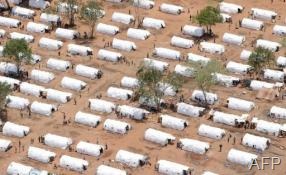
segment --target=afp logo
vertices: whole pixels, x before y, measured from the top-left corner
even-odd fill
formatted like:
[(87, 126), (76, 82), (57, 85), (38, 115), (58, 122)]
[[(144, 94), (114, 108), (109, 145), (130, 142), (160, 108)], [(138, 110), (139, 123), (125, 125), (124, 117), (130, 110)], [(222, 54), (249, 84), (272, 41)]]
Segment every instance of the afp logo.
[(250, 169), (257, 168), (259, 170), (266, 170), (264, 169), (268, 166), (273, 170), (275, 170), (275, 167), (281, 164), (281, 159), (278, 157), (261, 157), (261, 162), (259, 165), (258, 160), (259, 159), (254, 159), (252, 163), (252, 164), (249, 165), (249, 169), (252, 170)]

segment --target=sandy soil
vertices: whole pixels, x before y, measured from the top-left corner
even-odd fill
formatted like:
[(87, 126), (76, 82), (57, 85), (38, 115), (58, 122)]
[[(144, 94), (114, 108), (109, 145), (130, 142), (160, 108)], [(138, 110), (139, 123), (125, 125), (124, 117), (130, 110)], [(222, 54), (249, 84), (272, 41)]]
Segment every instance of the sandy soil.
[[(149, 119), (143, 122), (138, 122), (128, 119), (119, 119), (131, 124), (133, 128), (127, 135), (118, 135), (104, 132), (102, 123), (96, 128), (91, 128), (73, 123), (75, 113), (80, 110), (101, 115), (103, 120), (109, 118), (117, 118), (114, 113), (109, 115), (92, 112), (87, 107), (89, 98), (95, 98), (97, 94), (102, 94), (104, 99), (121, 104), (129, 104), (137, 107), (138, 104), (125, 101), (120, 101), (106, 97), (106, 91), (109, 86), (114, 85), (119, 86), (121, 78), (125, 75), (135, 76), (136, 70), (147, 53), (151, 53), (154, 43), (158, 46), (173, 48), (169, 45), (171, 36), (176, 35), (183, 36), (180, 32), (180, 27), (191, 23), (187, 12), (177, 16), (163, 13), (158, 11), (159, 5), (163, 2), (179, 4), (189, 9), (193, 16), (202, 8), (208, 4), (216, 4), (211, 0), (156, 0), (156, 6), (151, 10), (140, 9), (141, 16), (147, 16), (165, 20), (167, 27), (159, 31), (150, 30), (153, 34), (148, 40), (144, 41), (135, 40), (127, 38), (126, 31), (128, 27), (111, 21), (111, 16), (114, 11), (135, 13), (134, 7), (125, 6), (115, 6), (110, 3), (104, 3), (106, 15), (100, 22), (121, 26), (121, 33), (114, 37), (136, 42), (138, 50), (134, 52), (120, 52), (137, 65), (130, 66), (123, 63), (112, 63), (99, 60), (94, 55), (92, 58), (76, 56), (66, 57), (66, 48), (68, 43), (82, 44), (93, 48), (95, 55), (99, 49), (103, 48), (105, 41), (111, 41), (113, 37), (96, 33), (96, 40), (88, 41), (65, 41), (64, 46), (61, 50), (61, 59), (68, 60), (75, 64), (79, 63), (99, 68), (104, 72), (103, 78), (96, 80), (91, 80), (78, 76), (71, 70), (64, 72), (59, 72), (47, 69), (45, 65), (47, 59), (51, 57), (58, 57), (58, 52), (45, 50), (38, 47), (38, 40), (43, 36), (50, 38), (56, 38), (54, 32), (50, 34), (32, 34), (35, 38), (35, 43), (31, 44), (34, 53), (42, 55), (44, 59), (40, 64), (25, 66), (27, 70), (38, 68), (52, 72), (57, 76), (50, 84), (40, 84), (48, 88), (53, 88), (73, 93), (77, 101), (77, 105), (73, 105), (73, 101), (60, 105), (59, 110), (50, 117), (46, 117), (33, 114), (30, 119), (25, 111), (24, 119), (20, 117), (20, 111), (8, 109), (8, 120), (31, 128), (31, 133), (23, 139), (6, 137), (1, 134), (0, 138), (5, 138), (13, 141), (14, 147), (6, 153), (0, 153), (0, 175), (5, 174), (8, 164), (12, 161), (19, 162), (56, 173), (73, 175), (78, 173), (61, 168), (54, 169), (54, 164), (59, 164), (60, 155), (68, 155), (88, 160), (90, 164), (85, 174), (94, 174), (99, 164), (106, 164), (123, 169), (134, 175), (150, 174), (158, 174), (154, 169), (155, 162), (160, 159), (164, 159), (187, 165), (194, 169), (193, 174), (197, 175), (207, 170), (225, 175), (232, 174), (256, 175), (277, 174), (286, 174), (286, 169), (285, 165), (286, 155), (284, 148), (286, 144), (286, 139), (268, 136), (271, 140), (271, 147), (262, 154), (240, 144), (240, 140), (246, 132), (262, 136), (266, 136), (254, 130), (247, 130), (230, 127), (207, 120), (207, 115), (200, 118), (190, 118), (179, 115), (168, 110), (161, 111), (162, 113), (171, 115), (188, 120), (190, 124), (183, 132), (161, 127), (157, 122), (157, 117), (161, 114), (152, 114)], [(218, 36), (215, 43), (222, 43), (222, 36), (224, 32), (246, 35), (246, 43), (242, 47), (226, 45), (226, 51), (222, 56), (200, 53), (196, 46), (191, 49), (174, 48), (184, 54), (191, 52), (203, 55), (226, 62), (230, 60), (239, 60), (239, 53), (245, 48), (252, 50), (251, 42), (260, 36), (273, 41), (280, 41), (280, 37), (272, 35), (273, 23), (267, 22), (266, 31), (255, 31), (241, 28), (235, 30), (238, 20), (248, 16), (251, 7), (263, 8), (276, 11), (281, 17), (275, 24), (284, 24), (285, 14), (285, 5), (282, 1), (276, 0), (271, 4), (270, 0), (227, 0), (242, 5), (246, 8), (242, 14), (233, 15), (233, 23), (230, 28), (228, 23), (216, 25), (213, 30)], [(150, 127), (155, 128), (172, 134), (178, 138), (190, 138), (211, 142), (211, 148), (206, 155), (200, 156), (177, 149), (175, 144), (165, 147), (161, 147), (143, 140), (144, 131)], [(238, 114), (243, 113), (222, 107), (227, 97), (232, 96), (254, 101), (257, 107), (250, 114), (261, 119), (283, 123), (286, 120), (274, 120), (266, 116), (272, 105), (286, 106), (286, 102), (279, 100), (272, 102), (255, 99), (256, 92), (237, 87), (227, 88), (220, 86), (215, 86), (211, 90), (219, 95), (219, 108), (223, 111)], [(80, 141), (89, 141), (94, 143), (107, 144), (109, 148), (98, 160), (94, 157), (87, 156), (76, 153), (49, 147), (38, 142), (37, 138), (47, 133), (52, 133), (73, 138), (73, 148)], [(235, 148), (263, 156), (279, 156), (282, 160), (282, 165), (273, 170), (268, 166), (265, 171), (253, 169), (251, 171), (244, 167), (226, 162), (227, 153), (231, 148)], [(131, 169), (113, 161), (119, 148), (143, 154), (147, 154), (150, 158), (151, 166), (144, 166), (140, 168)], [(203, 137), (197, 135), (197, 128), (202, 123), (226, 129), (227, 133), (236, 137), (236, 144), (227, 143), (227, 138), (217, 141)], [(43, 164), (27, 158), (27, 149), (29, 145), (40, 147), (57, 153), (56, 160), (49, 164)], [(63, 76), (70, 76), (84, 81), (88, 83), (89, 90), (82, 91), (80, 99), (79, 93), (62, 88), (60, 82)], [(184, 86), (178, 96), (183, 93), (187, 98), (196, 87), (190, 78)], [(15, 92), (12, 94), (30, 99), (31, 102), (35, 100), (55, 104), (55, 102), (21, 94), (22, 93)], [(82, 33), (89, 30), (87, 23), (80, 23), (78, 19), (76, 29)], [(62, 112), (65, 112), (72, 123), (63, 127), (62, 123), (63, 119)], [(174, 71), (174, 66), (180, 62), (160, 59), (170, 63), (170, 71)], [(24, 145), (24, 150), (14, 153), (19, 141)], [(284, 48), (275, 55), (277, 56), (286, 54)], [(224, 145), (222, 152), (218, 152), (220, 143)], [(19, 30), (0, 27), (10, 32)], [(30, 143), (31, 138), (35, 140), (34, 144)], [(6, 38), (0, 40), (3, 45)], [(40, 21), (36, 17), (34, 21)], [(30, 20), (20, 19), (26, 22)], [(27, 33), (24, 29), (21, 33)], [(39, 83), (30, 81), (32, 83)]]

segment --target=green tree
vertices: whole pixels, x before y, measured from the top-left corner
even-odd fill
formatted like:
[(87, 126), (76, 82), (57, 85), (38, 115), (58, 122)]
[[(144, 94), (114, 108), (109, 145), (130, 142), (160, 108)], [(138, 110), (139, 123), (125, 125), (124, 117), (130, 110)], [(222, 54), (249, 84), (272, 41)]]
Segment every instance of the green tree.
[(201, 25), (206, 26), (206, 27), (208, 34), (212, 34), (211, 31), (211, 27), (217, 23), (221, 23), (222, 22), (222, 18), (220, 14), (220, 11), (216, 8), (211, 6), (207, 6), (199, 12), (199, 14), (195, 17), (195, 21)]
[(78, 1), (76, 0), (59, 0), (58, 7), (62, 6), (61, 5), (61, 4), (65, 4), (67, 5), (61, 8), (65, 8), (63, 9), (63, 13), (65, 14), (69, 21), (69, 26), (71, 27), (75, 25), (75, 16), (77, 12), (78, 6)]
[(88, 22), (90, 29), (90, 38), (93, 38), (94, 36), (94, 29), (98, 18), (102, 17), (103, 15), (101, 4), (96, 1), (97, 0), (90, 0), (82, 6), (81, 11), (81, 17), (87, 22)]
[(17, 71), (18, 77), (20, 74), (20, 68), (23, 63), (30, 63), (32, 59), (32, 52), (30, 47), (29, 49), (28, 43), (23, 39), (12, 39), (8, 41), (7, 41), (4, 47), (3, 54), (4, 57), (8, 57), (11, 61), (15, 62), (17, 67)]
[(7, 121), (4, 119), (8, 116), (5, 116), (5, 112), (4, 114), (6, 101), (6, 96), (11, 92), (10, 85), (9, 85), (6, 83), (4, 83), (0, 82), (0, 120), (5, 121)]
[(166, 83), (172, 86), (173, 90), (177, 90), (182, 86), (183, 80), (181, 77), (173, 73), (164, 73), (156, 69), (145, 66), (141, 66), (137, 72), (137, 77), (139, 82), (139, 86), (137, 90), (137, 95), (141, 96), (139, 97), (143, 97), (147, 100), (150, 100), (150, 103), (155, 103), (157, 107), (156, 108), (157, 111), (160, 111), (160, 102), (164, 94), (165, 89), (162, 89), (162, 85), (159, 84), (162, 83)]
[(275, 61), (275, 57), (273, 53), (269, 50), (261, 47), (257, 47), (251, 54), (248, 60), (248, 64), (253, 67), (254, 70), (256, 74), (259, 74), (263, 68), (265, 68), (272, 65)]
[(224, 72), (224, 68), (220, 62), (215, 60), (212, 60), (207, 63), (208, 64), (202, 65), (197, 64), (199, 63), (191, 63), (193, 66), (195, 70), (194, 72), (194, 76), (197, 87), (203, 92), (204, 98), (203, 104), (205, 107), (209, 107), (208, 106), (206, 95), (206, 92), (210, 89), (212, 85), (216, 84), (216, 82), (213, 76), (215, 72), (216, 73), (220, 73)]

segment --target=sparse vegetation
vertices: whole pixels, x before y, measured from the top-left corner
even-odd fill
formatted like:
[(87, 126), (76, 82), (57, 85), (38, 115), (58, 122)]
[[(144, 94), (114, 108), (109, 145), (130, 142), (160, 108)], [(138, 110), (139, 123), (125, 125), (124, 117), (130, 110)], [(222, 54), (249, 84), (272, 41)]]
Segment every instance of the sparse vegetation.
[(154, 100), (157, 106), (157, 109), (159, 112), (160, 108), (160, 101), (162, 98), (164, 94), (164, 90), (162, 90), (159, 84), (159, 82), (163, 83), (167, 83), (177, 90), (178, 89), (182, 86), (183, 80), (181, 77), (175, 74), (171, 73), (164, 73), (158, 70), (152, 68), (144, 67), (146, 66), (141, 66), (137, 72), (137, 77), (139, 81), (139, 87), (137, 91), (138, 95), (147, 98), (145, 99), (150, 99)]
[(248, 64), (253, 67), (254, 70), (256, 74), (259, 74), (263, 68), (269, 67), (269, 66), (273, 65), (274, 61), (275, 61), (275, 57), (273, 53), (269, 50), (261, 47), (259, 47), (255, 49), (250, 56), (248, 60)]
[(89, 24), (90, 28), (90, 38), (93, 38), (94, 36), (94, 29), (98, 18), (99, 18), (103, 15), (102, 11), (101, 4), (99, 3), (95, 0), (89, 0), (88, 2), (84, 4), (81, 8), (81, 15), (82, 19), (84, 19)]
[(218, 9), (214, 7), (210, 6), (205, 7), (207, 8), (202, 9), (199, 13), (195, 18), (195, 20), (197, 23), (206, 27), (207, 31), (207, 32), (210, 36), (212, 33), (211, 27), (217, 23), (221, 23), (222, 22), (222, 18)]

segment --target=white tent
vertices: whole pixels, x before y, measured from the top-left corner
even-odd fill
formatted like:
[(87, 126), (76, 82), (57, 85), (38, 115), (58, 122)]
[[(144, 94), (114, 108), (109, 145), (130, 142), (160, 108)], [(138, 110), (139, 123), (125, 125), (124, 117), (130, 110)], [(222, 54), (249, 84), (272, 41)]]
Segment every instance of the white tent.
[(269, 115), (274, 118), (282, 119), (286, 119), (286, 108), (279, 107), (277, 106), (272, 106), (270, 110), (270, 111)]
[(13, 15), (19, 16), (27, 18), (33, 18), (31, 17), (35, 16), (35, 11), (33, 10), (27, 9), (29, 8), (25, 8), (18, 6), (14, 6), (16, 7), (13, 7), (11, 11)]
[(269, 147), (270, 143), (270, 139), (263, 137), (257, 136), (250, 134), (246, 133), (243, 138), (242, 143), (243, 145), (253, 148), (263, 151)]
[(252, 53), (252, 51), (247, 50), (243, 49), (240, 55), (240, 59), (247, 61)]
[(164, 93), (165, 96), (175, 96), (178, 91), (176, 88), (168, 83), (165, 83), (159, 82), (159, 87), (158, 87), (160, 91)]
[(162, 99), (157, 98), (157, 101), (155, 97), (152, 98), (144, 96), (140, 96), (138, 102), (140, 105), (140, 107), (147, 108), (152, 111), (152, 110), (156, 110), (154, 111), (158, 110), (157, 107), (158, 109), (158, 105), (163, 106), (165, 103), (166, 102)]
[(117, 107), (116, 111), (122, 116), (123, 116), (137, 120), (142, 120), (146, 118), (146, 117), (149, 113), (149, 112), (143, 109), (135, 107), (125, 105), (121, 105)]
[(161, 71), (164, 71), (168, 69), (169, 65), (167, 62), (160, 61), (152, 59), (146, 58), (144, 58), (144, 64), (147, 68), (148, 67)]
[(189, 61), (201, 63), (202, 65), (206, 65), (210, 60), (210, 58), (195, 54), (191, 53), (188, 53), (188, 57), (187, 58)]
[(221, 54), (225, 52), (225, 48), (224, 45), (214, 43), (208, 42), (201, 42), (200, 45), (200, 50), (206, 52), (214, 54), (214, 53)]
[(258, 156), (254, 154), (242, 151), (232, 148), (228, 153), (227, 158), (227, 160), (233, 163), (239, 164), (242, 165), (246, 165), (248, 166), (253, 163), (254, 160), (258, 158)]
[(49, 116), (58, 109), (53, 105), (45, 103), (41, 103), (41, 102), (34, 101), (31, 105), (30, 109), (32, 113), (36, 113), (42, 115)]
[(221, 18), (222, 16), (222, 21), (223, 23), (227, 22), (231, 22), (232, 21), (232, 17), (228, 14), (224, 13), (220, 13)]
[(28, 135), (30, 131), (30, 128), (26, 126), (22, 125), (20, 125), (10, 122), (6, 122), (3, 127), (2, 129), (3, 135), (10, 136), (19, 137), (21, 138)]
[(56, 153), (42, 149), (37, 147), (29, 146), (28, 151), (28, 158), (44, 163), (49, 163), (53, 161), (56, 155)]
[(15, 73), (15, 75), (18, 71), (17, 65), (13, 63), (5, 62), (0, 62), (0, 72), (6, 74), (4, 73), (8, 74), (11, 73)]
[(139, 86), (139, 82), (137, 78), (130, 77), (126, 76), (124, 76), (121, 80), (121, 81), (120, 85), (124, 87), (131, 88), (137, 88)]
[(178, 64), (177, 64), (174, 70), (175, 73), (180, 75), (183, 76), (188, 77), (192, 77), (195, 70), (193, 70), (195, 69), (187, 66), (185, 66)]
[(88, 56), (93, 55), (93, 49), (90, 48), (90, 47), (74, 44), (68, 44), (68, 51), (67, 49), (68, 53), (69, 53), (73, 55)]
[(89, 165), (88, 161), (81, 159), (73, 157), (67, 156), (68, 155), (63, 155), (60, 159), (59, 165), (62, 167), (73, 171), (82, 172), (86, 170), (87, 170), (88, 165)]
[(162, 3), (159, 8), (160, 11), (171, 14), (178, 15), (184, 12), (184, 11), (183, 7), (176, 5), (164, 3)]
[(205, 154), (208, 150), (210, 148), (210, 144), (206, 142), (204, 142), (197, 140), (185, 138), (182, 139), (181, 138), (177, 144), (177, 147), (181, 148), (183, 150), (196, 153), (197, 154)]
[(0, 152), (5, 152), (9, 150), (12, 146), (12, 142), (9, 140), (4, 139), (0, 139)]
[(224, 33), (223, 38), (223, 42), (230, 44), (238, 45), (242, 45), (243, 43), (244, 41), (245, 43), (245, 36), (239, 35), (228, 33)]
[(177, 163), (165, 160), (160, 160), (155, 164), (155, 168), (160, 174), (169, 175), (191, 175), (191, 169), (187, 166)]
[(45, 24), (30, 22), (28, 22), (26, 28), (28, 32), (44, 33), (47, 33), (49, 30), (49, 26), (45, 25)]
[(63, 42), (56, 40), (43, 37), (39, 40), (39, 45), (42, 49), (43, 48), (50, 50), (58, 50), (63, 46)]
[(115, 35), (119, 33), (120, 31), (119, 27), (112, 25), (110, 25), (102, 23), (98, 23), (96, 29), (97, 32), (110, 35)]
[(243, 18), (241, 22), (241, 27), (242, 27), (255, 30), (262, 30), (264, 26), (264, 23), (262, 21), (254, 20), (247, 18)]
[(71, 67), (71, 65), (70, 61), (67, 61), (59, 59), (53, 58), (49, 58), (47, 62), (47, 68), (49, 68), (55, 70), (61, 71), (65, 71)]
[(103, 128), (108, 131), (114, 133), (122, 134), (126, 134), (131, 128), (131, 125), (129, 123), (123, 122), (116, 120), (110, 119), (106, 119), (103, 125)]
[(99, 99), (89, 99), (89, 105), (90, 109), (95, 111), (107, 113), (110, 113), (115, 110), (116, 106), (114, 103), (107, 101)]
[(107, 91), (107, 96), (113, 98), (115, 98), (121, 100), (128, 100), (133, 96), (133, 92), (134, 91), (125, 89), (113, 87), (109, 87)]
[(218, 97), (217, 94), (212, 93), (208, 92), (206, 92), (204, 93), (203, 91), (199, 90), (194, 90), (192, 94), (192, 95), (191, 99), (197, 102), (201, 103), (205, 103), (205, 99), (206, 100), (208, 104), (212, 105), (216, 103), (218, 101)]
[(22, 3), (22, 0), (8, 0), (9, 3), (10, 1), (10, 3), (18, 5), (18, 4)]
[(133, 28), (129, 28), (127, 31), (127, 37), (135, 39), (144, 40), (148, 39), (151, 34), (148, 30), (139, 29)]
[(153, 55), (156, 56), (168, 59), (176, 60), (180, 60), (181, 57), (181, 53), (178, 51), (171, 49), (159, 47), (156, 47), (153, 51)]
[(189, 35), (195, 37), (202, 37), (204, 35), (205, 31), (203, 27), (194, 26), (190, 25), (185, 25), (183, 28), (182, 33), (186, 35)]
[(284, 72), (270, 69), (265, 69), (263, 70), (264, 74), (264, 78), (267, 79), (273, 80), (276, 81), (284, 82), (285, 74)]
[(277, 35), (284, 36), (286, 35), (286, 26), (279, 25), (275, 25), (273, 28), (273, 29), (272, 33)]
[(169, 128), (175, 129), (178, 130), (183, 130), (188, 126), (188, 122), (185, 120), (175, 117), (168, 115), (160, 115), (159, 120), (162, 126)]
[(72, 90), (79, 91), (84, 89), (87, 85), (86, 83), (80, 80), (68, 77), (65, 76), (61, 81), (61, 85), (64, 89), (65, 88)]
[(123, 150), (119, 150), (116, 155), (115, 160), (115, 161), (126, 165), (130, 167), (136, 168), (137, 167), (142, 166), (147, 162), (148, 158), (148, 157), (144, 155), (131, 152)]
[(11, 162), (7, 168), (7, 172), (6, 170), (7, 175), (30, 175), (30, 173), (33, 169), (33, 167), (24, 165), (19, 163), (13, 162)]
[(74, 30), (62, 28), (57, 28), (55, 32), (55, 34), (57, 38), (68, 39), (72, 40), (78, 38), (79, 36), (79, 32), (78, 32)]
[(76, 123), (79, 123), (87, 126), (94, 127), (94, 128), (99, 125), (100, 121), (101, 121), (101, 117), (96, 115), (91, 114), (79, 111), (78, 111), (75, 116), (75, 119), (74, 119)]
[(104, 147), (102, 145), (94, 144), (82, 141), (80, 141), (76, 146), (76, 152), (83, 154), (85, 154), (91, 156), (99, 157), (103, 152)]
[(151, 9), (155, 6), (155, 2), (151, 0), (134, 0), (133, 3), (133, 4), (135, 7), (139, 7), (145, 9)]
[(44, 137), (44, 144), (49, 146), (51, 147), (65, 149), (69, 147), (72, 143), (72, 139), (70, 138), (65, 137), (61, 136), (48, 133)]
[(29, 6), (33, 8), (44, 9), (48, 8), (50, 5), (51, 4), (47, 1), (43, 0), (29, 0)]
[(251, 8), (251, 13), (254, 18), (256, 18), (264, 20), (274, 20), (276, 18), (277, 14), (276, 12), (268, 10), (256, 8)]
[(286, 57), (280, 56), (279, 56), (276, 61), (276, 64), (281, 67), (285, 67), (286, 65)]
[(11, 86), (9, 87), (12, 89), (13, 89), (18, 86), (20, 85), (20, 81), (16, 79), (3, 76), (0, 76), (0, 82), (2, 83), (6, 83)]
[(96, 171), (96, 175), (127, 175), (127, 172), (123, 170), (119, 169), (104, 165), (101, 165), (97, 167)]
[(164, 21), (159, 19), (152, 18), (146, 17), (144, 17), (142, 25), (144, 26), (142, 27), (149, 28), (157, 29), (158, 30), (166, 27), (166, 25)]
[(172, 144), (175, 140), (176, 138), (172, 135), (168, 133), (157, 130), (155, 129), (149, 128), (145, 131), (144, 135), (144, 139), (151, 142), (158, 144), (162, 146), (167, 146), (168, 144)]
[(34, 42), (34, 37), (31, 35), (24, 34), (16, 32), (12, 32), (11, 34), (10, 32), (10, 38), (13, 39), (23, 39), (28, 43)]
[[(282, 126), (281, 124), (267, 121), (263, 120), (259, 120), (257, 118), (253, 118), (253, 119), (252, 123), (256, 123), (256, 129), (257, 131), (271, 135), (278, 136), (281, 128)], [(257, 121), (253, 122), (254, 120), (258, 120)]]
[(60, 16), (54, 14), (42, 13), (40, 16), (40, 21), (46, 23), (52, 23), (56, 24), (61, 21), (61, 20)]
[(6, 95), (6, 103), (7, 107), (12, 108), (18, 109), (21, 110), (26, 109), (29, 105), (30, 103), (28, 99), (20, 97), (8, 95), (7, 97)]
[(53, 89), (46, 89), (46, 95), (47, 99), (56, 101), (57, 102), (62, 103), (66, 103), (71, 100), (72, 96), (72, 93), (65, 92)]
[(43, 83), (48, 83), (54, 79), (55, 77), (56, 76), (52, 73), (44, 71), (33, 69), (31, 72), (31, 79), (35, 81), (37, 81)]
[(21, 22), (19, 20), (11, 18), (4, 17), (0, 16), (0, 25), (3, 26), (8, 27), (12, 27), (16, 28), (20, 26), (21, 24)]
[(231, 72), (236, 73), (245, 74), (249, 73), (249, 71), (253, 68), (250, 65), (238, 63), (237, 62), (229, 61), (226, 66), (226, 69)]
[(96, 79), (97, 77), (97, 79), (101, 78), (101, 77), (103, 73), (102, 71), (96, 68), (87, 66), (80, 64), (78, 64), (75, 68), (75, 73), (78, 75), (92, 79)]
[(6, 32), (5, 30), (1, 29), (0, 30), (0, 38), (3, 38), (5, 36)]
[(230, 96), (227, 100), (227, 104), (228, 108), (232, 109), (237, 110), (248, 112), (250, 112), (255, 106), (254, 102), (249, 101), (237, 98), (231, 97)]
[(263, 81), (256, 80), (252, 80), (250, 84), (250, 88), (253, 90), (260, 90), (265, 88), (270, 89), (274, 87), (275, 86), (274, 84)]
[(117, 39), (118, 38), (113, 38), (112, 45), (113, 48), (116, 49), (117, 49), (130, 52), (131, 51), (135, 51), (137, 48), (136, 44), (133, 42), (125, 40)]
[(131, 24), (134, 20), (135, 22), (135, 20), (134, 16), (127, 14), (118, 12), (114, 12), (112, 15), (112, 21), (121, 23), (126, 24)]
[(239, 84), (240, 83), (240, 79), (236, 77), (230, 76), (223, 74), (218, 73), (214, 73), (213, 75), (216, 82), (221, 84), (227, 87), (235, 86)]
[(209, 114), (212, 116), (214, 122), (216, 123), (220, 123), (225, 124), (231, 126), (235, 126), (239, 123), (245, 123), (245, 122), (247, 118), (240, 116), (232, 114), (222, 112), (218, 111), (215, 111)]
[(176, 104), (177, 108), (177, 113), (185, 115), (191, 117), (198, 117), (202, 116), (202, 115), (205, 110), (205, 108), (195, 106), (181, 102)]
[(39, 55), (35, 54), (31, 54), (32, 59), (31, 59), (30, 63), (33, 64), (35, 64), (41, 61), (42, 59), (43, 58)]
[(73, 11), (78, 12), (78, 6), (73, 4), (74, 5), (71, 5), (66, 2), (60, 2), (56, 7), (56, 11), (60, 13), (65, 13), (72, 10)]
[(198, 129), (198, 135), (214, 139), (219, 140), (223, 138), (226, 134), (225, 130), (220, 128), (209, 126), (210, 125), (201, 124)]
[(181, 38), (183, 37), (173, 36), (171, 39), (171, 45), (174, 46), (182, 48), (187, 48), (185, 49), (193, 47), (194, 43), (194, 41), (189, 39)]
[(209, 171), (204, 171), (202, 175), (220, 175)]
[(231, 14), (240, 13), (242, 12), (244, 8), (241, 6), (236, 4), (224, 2), (220, 2), (222, 3), (219, 3), (219, 8), (220, 12), (228, 13)]
[(111, 62), (116, 62), (122, 59), (123, 57), (121, 53), (111, 51), (103, 49), (100, 49), (98, 52), (97, 57), (102, 60), (113, 61)]
[(282, 46), (280, 43), (267, 40), (262, 39), (258, 39), (256, 42), (256, 47), (261, 47), (269, 50), (273, 52), (278, 52), (280, 47)]
[(4, 46), (3, 48), (3, 46), (0, 46), (0, 57), (4, 56), (3, 55)]

